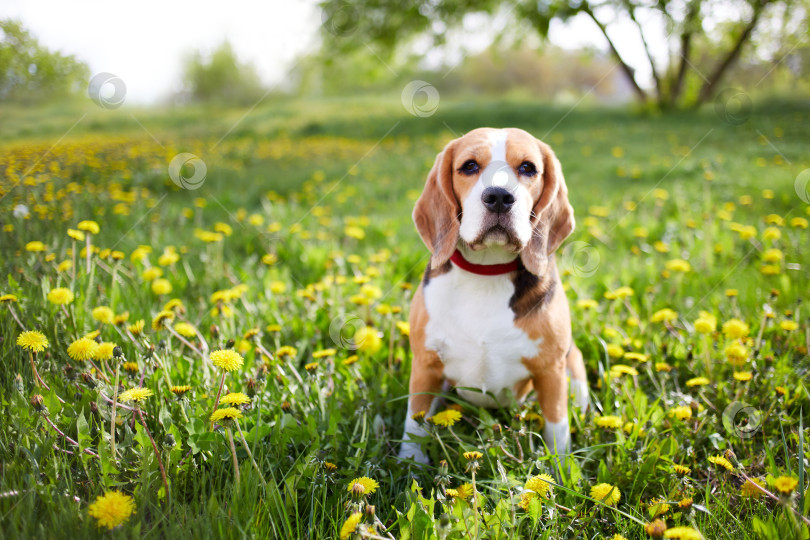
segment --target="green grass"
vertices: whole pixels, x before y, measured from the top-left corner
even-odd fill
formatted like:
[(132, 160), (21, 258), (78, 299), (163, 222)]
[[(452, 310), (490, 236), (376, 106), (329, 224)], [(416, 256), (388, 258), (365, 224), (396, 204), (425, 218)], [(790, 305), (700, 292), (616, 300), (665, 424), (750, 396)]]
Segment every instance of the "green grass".
[[(2, 107), (0, 210), (0, 294), (15, 294), (19, 301), (0, 305), (0, 393), (4, 414), (0, 429), (0, 527), (6, 537), (188, 537), (335, 538), (351, 510), (370, 503), (392, 537), (441, 538), (449, 515), (449, 537), (519, 538), (645, 538), (654, 498), (668, 501), (667, 524), (695, 527), (707, 538), (807, 538), (807, 529), (789, 508), (807, 516), (807, 355), (808, 234), (793, 218), (808, 218), (808, 205), (796, 195), (795, 178), (809, 166), (810, 114), (801, 103), (758, 103), (746, 123), (731, 126), (711, 110), (651, 118), (615, 109), (557, 108), (522, 102), (443, 101), (437, 114), (425, 119), (408, 116), (397, 100), (377, 98), (322, 101), (272, 101), (249, 111), (203, 109), (109, 111), (77, 105), (25, 111)], [(410, 352), (397, 322), (406, 321), (410, 296), (428, 260), (409, 215), (435, 155), (452, 136), (481, 125), (522, 127), (550, 143), (560, 157), (579, 226), (558, 255), (574, 317), (573, 336), (585, 355), (593, 406), (586, 414), (572, 411), (573, 447), (570, 470), (557, 471), (543, 448), (534, 400), (502, 410), (477, 409), (450, 393), (447, 402), (462, 405), (463, 419), (450, 429), (436, 428), (424, 446), (435, 464), (423, 469), (394, 460), (405, 415)], [(211, 351), (234, 341), (245, 357), (244, 368), (225, 376), (227, 390), (251, 393), (252, 403), (240, 421), (262, 477), (236, 437), (241, 480), (236, 486), (230, 448), (224, 429), (207, 430), (219, 379), (203, 367), (204, 359), (165, 330), (152, 331), (150, 322), (171, 297), (182, 300), (185, 310), (176, 317), (194, 325)], [(118, 460), (111, 458), (109, 435), (113, 385), (94, 372), (91, 385), (79, 374), (92, 368), (67, 356), (71, 341), (97, 328), (139, 367), (136, 376), (121, 375), (126, 388), (142, 383), (156, 393), (143, 406), (171, 487), (167, 498), (152, 445), (136, 418), (119, 408)], [(137, 513), (111, 533), (98, 528), (87, 506), (112, 488), (133, 495)], [(192, 152), (205, 161), (209, 174), (200, 190), (180, 190), (167, 178), (167, 165), (178, 152)], [(92, 245), (125, 253), (120, 262), (95, 252), (89, 271), (67, 231), (86, 218), (100, 223)], [(772, 492), (774, 478), (791, 475), (800, 485), (781, 501), (741, 497), (744, 475), (758, 479)], [(21, 326), (44, 333), (51, 345), (36, 357), (37, 369), (51, 390), (37, 389), (27, 353), (15, 344)], [(483, 452), (475, 477), (479, 503), (437, 501), (442, 489), (472, 482), (463, 451)], [(734, 317), (750, 325), (745, 366), (732, 367), (723, 351), (736, 340), (723, 334), (721, 325)], [(751, 405), (762, 419), (754, 437), (743, 438), (722, 420), (734, 401)], [(525, 480), (543, 472), (559, 479), (551, 501), (517, 507)], [(102, 305), (146, 323), (143, 337), (93, 319), (92, 309)], [(590, 487), (604, 481), (622, 492), (618, 507), (607, 508), (590, 500)], [(100, 457), (91, 457), (65, 441), (28, 402), (39, 392), (55, 427)], [(358, 504), (347, 490), (351, 478), (373, 477), (380, 487)], [(160, 266), (173, 291), (158, 296), (142, 275), (148, 266)], [(357, 352), (346, 346), (353, 329), (364, 324), (376, 333)], [(47, 301), (54, 287), (70, 287), (76, 299), (64, 309)], [(703, 336), (693, 328), (701, 310), (717, 317), (717, 331)], [(245, 284), (239, 297), (220, 305), (211, 294)], [(272, 360), (241, 338), (252, 327), (262, 330), (259, 341)], [(728, 452), (736, 471), (713, 466), (706, 458)], [(225, 227), (233, 233), (206, 244), (197, 233)], [(183, 402), (170, 393), (167, 380), (194, 388)], [(628, 429), (598, 428), (599, 416), (618, 416)], [(634, 289), (626, 302), (603, 297), (621, 285)], [(678, 312), (667, 325), (651, 319), (664, 307)], [(688, 273), (665, 270), (673, 258), (690, 262)], [(610, 376), (615, 364), (631, 365), (638, 375)], [(33, 215), (24, 221), (11, 215), (16, 205), (25, 203)], [(158, 259), (172, 245), (180, 259), (162, 266)], [(152, 248), (145, 260), (133, 261), (129, 255), (140, 245)], [(335, 348), (309, 373), (314, 352)], [(692, 418), (679, 421), (670, 411), (687, 406)], [(43, 241), (46, 252), (26, 251), (30, 241)], [(753, 227), (754, 238), (743, 238), (736, 224)], [(687, 477), (673, 473), (673, 463), (692, 468)], [(687, 386), (688, 379), (708, 376), (706, 386)], [(748, 382), (734, 380), (734, 371), (752, 372)], [(296, 348), (292, 357), (275, 355), (284, 345)], [(695, 502), (687, 512), (676, 505), (687, 496)], [(647, 361), (620, 357), (626, 352), (640, 352)], [(791, 319), (799, 324), (792, 332), (780, 326)], [(364, 238), (353, 237), (347, 227), (361, 228)]]

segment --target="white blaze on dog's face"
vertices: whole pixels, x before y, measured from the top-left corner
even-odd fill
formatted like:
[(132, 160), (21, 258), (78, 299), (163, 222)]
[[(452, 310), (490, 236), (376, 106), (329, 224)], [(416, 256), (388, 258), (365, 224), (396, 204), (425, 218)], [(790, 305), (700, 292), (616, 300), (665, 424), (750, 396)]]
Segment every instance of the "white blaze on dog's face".
[(423, 191), (415, 206), (413, 216), (417, 230), (431, 253), (431, 268), (437, 268), (448, 261), (457, 247), (484, 255), (496, 252), (500, 255), (519, 254), (524, 267), (534, 275), (543, 275), (551, 255), (574, 228), (575, 222), (560, 164), (549, 146), (520, 129), (510, 128), (504, 129), (480, 128), (450, 142), (438, 156), (429, 174)]
[(493, 246), (500, 246), (515, 253), (522, 251), (530, 241), (532, 235), (531, 212), (542, 188), (543, 155), (536, 139), (524, 131), (515, 129), (493, 129), (483, 128), (471, 132), (463, 137), (453, 160), (453, 188), (460, 203), (462, 212), (459, 234), (460, 238), (471, 250), (481, 250)]

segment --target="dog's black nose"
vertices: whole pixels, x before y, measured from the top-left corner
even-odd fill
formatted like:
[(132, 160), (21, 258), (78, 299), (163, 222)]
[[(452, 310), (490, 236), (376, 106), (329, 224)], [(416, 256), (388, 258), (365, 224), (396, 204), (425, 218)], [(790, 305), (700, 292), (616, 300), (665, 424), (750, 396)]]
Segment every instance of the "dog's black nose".
[(485, 189), (482, 195), (482, 202), (489, 211), (497, 213), (503, 213), (508, 212), (515, 201), (514, 196), (506, 189), (499, 187), (490, 187)]

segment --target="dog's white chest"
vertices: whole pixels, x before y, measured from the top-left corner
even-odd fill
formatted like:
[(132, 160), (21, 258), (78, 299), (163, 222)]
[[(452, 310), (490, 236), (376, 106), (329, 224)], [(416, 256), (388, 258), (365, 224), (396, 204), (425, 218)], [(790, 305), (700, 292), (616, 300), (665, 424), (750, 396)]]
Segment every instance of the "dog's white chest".
[(429, 317), (426, 327), (426, 349), (437, 351), (444, 365), (445, 377), (454, 381), (457, 387), (471, 387), (496, 395), (496, 401), (482, 393), (458, 390), (465, 399), (480, 406), (490, 407), (504, 404), (517, 383), (525, 380), (531, 375), (521, 360), (531, 358), (538, 354), (542, 339), (533, 340), (521, 329), (514, 324), (514, 314), (508, 304), (515, 289), (508, 275), (481, 276), (453, 267), (451, 271), (432, 278), (423, 289), (426, 307)]

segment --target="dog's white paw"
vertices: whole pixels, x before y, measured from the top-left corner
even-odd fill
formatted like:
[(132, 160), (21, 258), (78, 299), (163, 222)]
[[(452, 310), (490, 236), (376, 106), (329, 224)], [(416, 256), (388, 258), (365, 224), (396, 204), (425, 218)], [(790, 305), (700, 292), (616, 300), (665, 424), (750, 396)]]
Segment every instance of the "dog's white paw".
[(411, 459), (423, 465), (427, 465), (430, 464), (430, 459), (423, 453), (419, 444), (411, 442), (403, 442), (398, 455), (398, 459), (401, 460)]

